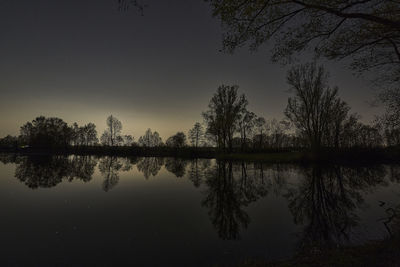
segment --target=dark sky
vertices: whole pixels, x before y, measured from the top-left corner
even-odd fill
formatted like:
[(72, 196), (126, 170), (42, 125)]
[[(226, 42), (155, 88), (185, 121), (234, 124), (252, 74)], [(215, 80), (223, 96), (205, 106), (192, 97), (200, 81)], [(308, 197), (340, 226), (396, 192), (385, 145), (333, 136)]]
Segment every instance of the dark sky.
[[(143, 16), (134, 11), (119, 12), (115, 0), (0, 0), (0, 71), (1, 75), (0, 84), (0, 137), (9, 134), (17, 134), (21, 125), (39, 115), (60, 117), (69, 123), (77, 122), (81, 124), (93, 122), (97, 125), (99, 134), (104, 130), (106, 117), (111, 113), (123, 122), (123, 133), (135, 135), (136, 140), (148, 128), (159, 131), (164, 139), (179, 130), (186, 132), (197, 121), (202, 121), (201, 112), (205, 110), (212, 94), (220, 84), (238, 84), (250, 101), (249, 109), (267, 118), (282, 118), (288, 95), (285, 77), (287, 68), (270, 62), (268, 50), (264, 48), (255, 53), (242, 48), (233, 55), (220, 53), (222, 33), (219, 21), (211, 17), (209, 6), (201, 0), (147, 0), (148, 5)], [(331, 77), (331, 85), (339, 85), (341, 97), (352, 106), (352, 110), (361, 114), (365, 121), (370, 121), (376, 111), (367, 102), (373, 99), (373, 91), (365, 80), (353, 76), (343, 62), (327, 64)]]

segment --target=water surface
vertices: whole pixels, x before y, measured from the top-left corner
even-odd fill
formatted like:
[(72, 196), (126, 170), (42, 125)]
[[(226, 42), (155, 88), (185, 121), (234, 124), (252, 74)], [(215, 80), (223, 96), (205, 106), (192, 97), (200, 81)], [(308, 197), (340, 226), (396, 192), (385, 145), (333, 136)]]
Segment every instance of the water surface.
[(343, 166), (339, 165), (309, 166), (220, 161), (206, 159), (134, 158), (79, 156), (18, 156), (6, 154), (0, 156), (0, 239), (2, 244), (0, 262), (1, 266), (112, 266), (119, 265), (154, 266), (209, 266), (214, 264), (229, 265), (248, 259), (278, 260), (290, 257), (299, 250), (342, 245), (357, 245), (372, 239), (381, 239), (391, 234), (390, 208), (397, 208), (400, 203), (400, 165)]

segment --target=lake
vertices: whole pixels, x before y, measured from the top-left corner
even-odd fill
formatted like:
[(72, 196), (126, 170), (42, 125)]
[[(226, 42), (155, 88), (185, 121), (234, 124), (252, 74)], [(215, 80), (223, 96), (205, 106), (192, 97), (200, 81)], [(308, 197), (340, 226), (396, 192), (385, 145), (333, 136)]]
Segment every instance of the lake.
[(211, 159), (134, 158), (80, 156), (22, 156), (2, 154), (0, 158), (0, 239), (2, 244), (0, 266), (106, 266), (125, 265), (148, 266), (208, 266), (213, 265), (228, 266), (248, 259), (277, 260), (289, 258), (301, 250), (346, 245), (358, 245), (370, 240), (381, 239), (389, 236), (392, 228), (391, 210), (400, 206), (400, 165), (305, 165), (218, 161)]

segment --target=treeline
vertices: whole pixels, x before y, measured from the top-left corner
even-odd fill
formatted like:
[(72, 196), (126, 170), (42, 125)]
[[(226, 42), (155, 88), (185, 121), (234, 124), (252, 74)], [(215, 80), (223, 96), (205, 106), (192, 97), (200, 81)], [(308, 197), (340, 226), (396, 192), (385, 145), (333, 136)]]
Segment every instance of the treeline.
[(0, 148), (41, 148), (102, 147), (139, 147), (143, 149), (156, 148), (182, 149), (187, 148), (216, 148), (221, 152), (297, 149), (304, 149), (316, 151), (326, 148), (342, 149), (353, 148), (374, 148), (400, 145), (400, 123), (394, 121), (391, 115), (389, 120), (387, 114), (376, 118), (372, 124), (365, 124), (360, 121), (360, 116), (355, 113), (351, 113), (349, 105), (339, 97), (339, 89), (335, 87), (331, 88), (328, 82), (328, 73), (323, 66), (317, 66), (314, 62), (292, 67), (287, 74), (287, 82), (290, 87), (291, 94), (284, 112), (285, 118), (281, 120), (267, 120), (248, 109), (248, 101), (245, 95), (238, 92), (238, 86), (221, 85), (214, 94), (209, 102), (208, 109), (202, 113), (204, 123), (196, 122), (187, 134), (179, 132), (163, 141), (158, 132), (149, 129), (136, 140), (132, 135), (122, 135), (122, 122), (111, 114), (106, 120), (106, 129), (99, 138), (95, 124), (91, 123), (81, 126), (76, 123), (69, 125), (60, 118), (48, 118), (41, 116), (21, 126), (19, 136), (10, 136), (0, 139)]

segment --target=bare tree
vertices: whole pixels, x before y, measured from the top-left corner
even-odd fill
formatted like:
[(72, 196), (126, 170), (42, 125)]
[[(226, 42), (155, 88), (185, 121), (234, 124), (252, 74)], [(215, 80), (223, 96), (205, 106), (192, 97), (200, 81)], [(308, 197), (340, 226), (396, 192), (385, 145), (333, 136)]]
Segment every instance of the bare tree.
[(197, 148), (203, 141), (204, 137), (204, 131), (202, 125), (198, 122), (196, 122), (192, 129), (189, 130), (189, 134), (188, 135), (191, 145)]
[(122, 124), (119, 120), (111, 115), (107, 118), (106, 123), (108, 124), (106, 129), (101, 137), (101, 141), (104, 145), (108, 145), (112, 146), (120, 144), (122, 138), (121, 136)]
[(315, 63), (309, 63), (307, 64), (295, 66), (290, 69), (287, 76), (287, 81), (290, 86), (294, 96), (289, 98), (285, 113), (287, 117), (296, 127), (299, 131), (305, 135), (312, 149), (318, 150), (321, 146), (328, 128), (333, 119), (334, 109), (336, 103), (340, 100), (338, 96), (338, 88), (331, 89), (327, 84), (328, 74), (322, 66), (317, 67)]
[(231, 86), (221, 85), (211, 99), (207, 111), (202, 114), (207, 126), (207, 133), (211, 134), (214, 137), (218, 147), (224, 150), (228, 149), (230, 152), (232, 149), (233, 136), (237, 129), (237, 128), (241, 113), (245, 110), (248, 102), (246, 98), (243, 94), (239, 96), (238, 93), (238, 85)]
[(325, 135), (325, 144), (329, 146), (334, 146), (335, 148), (339, 148), (340, 144), (340, 139), (343, 133), (345, 120), (348, 118), (348, 113), (350, 110), (350, 108), (347, 103), (338, 98), (333, 105), (330, 116), (331, 115), (332, 118), (329, 127), (326, 128), (327, 132)]
[(148, 129), (147, 129), (144, 135), (139, 138), (138, 142), (140, 146), (147, 147), (156, 147), (162, 145), (162, 141), (157, 131), (152, 132), (150, 128)]
[(267, 138), (269, 145), (270, 149), (271, 148), (279, 149), (285, 146), (287, 142), (287, 137), (288, 137), (286, 133), (289, 129), (290, 128), (290, 124), (288, 121), (282, 120), (273, 119), (268, 121), (266, 128), (268, 134)]
[(97, 133), (96, 129), (96, 125), (93, 123), (89, 123), (83, 126), (83, 130), (84, 142), (86, 146), (90, 145), (94, 145), (98, 143)]
[(264, 117), (257, 117), (255, 120), (254, 125), (255, 123), (255, 129), (257, 133), (254, 137), (254, 144), (257, 144), (262, 150), (265, 139), (265, 133), (266, 121)]
[(256, 114), (247, 110), (243, 110), (243, 111), (239, 120), (238, 125), (238, 129), (240, 133), (241, 141), (241, 146), (244, 150), (247, 146), (247, 140), (254, 129), (255, 120), (256, 118)]

